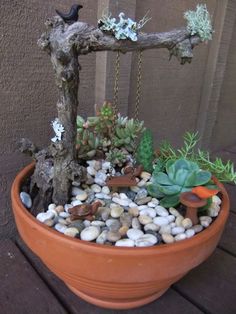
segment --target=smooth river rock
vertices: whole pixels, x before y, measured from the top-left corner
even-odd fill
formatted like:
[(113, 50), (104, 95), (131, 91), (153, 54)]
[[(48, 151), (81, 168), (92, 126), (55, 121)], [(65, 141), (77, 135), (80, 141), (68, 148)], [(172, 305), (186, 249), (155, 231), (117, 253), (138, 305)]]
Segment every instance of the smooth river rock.
[(165, 217), (155, 217), (153, 220), (154, 223), (160, 226), (167, 225), (169, 224), (169, 222), (167, 218)]
[(25, 192), (21, 192), (20, 194), (20, 198), (22, 202), (25, 206), (26, 208), (30, 209), (32, 206), (32, 202), (31, 198), (29, 194)]
[(82, 230), (80, 236), (81, 240), (88, 241), (92, 241), (94, 240), (99, 236), (100, 232), (100, 228), (96, 226), (89, 226)]
[(129, 239), (120, 239), (122, 240), (118, 240), (115, 244), (115, 246), (122, 247), (134, 247), (135, 243), (133, 240)]
[(138, 229), (129, 229), (127, 232), (127, 237), (132, 240), (134, 240), (134, 241), (138, 239), (142, 236), (144, 235), (143, 231), (142, 231)]

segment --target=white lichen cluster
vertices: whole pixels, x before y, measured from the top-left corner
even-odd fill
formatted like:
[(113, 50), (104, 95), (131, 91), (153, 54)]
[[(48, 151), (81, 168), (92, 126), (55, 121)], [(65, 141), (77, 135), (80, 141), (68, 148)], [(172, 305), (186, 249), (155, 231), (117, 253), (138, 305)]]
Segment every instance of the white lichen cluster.
[(211, 17), (209, 13), (205, 4), (198, 4), (195, 11), (190, 10), (184, 13), (184, 17), (187, 21), (187, 29), (190, 33), (192, 35), (196, 35), (196, 34), (200, 37), (202, 41), (207, 41), (212, 39), (213, 28), (212, 27)]
[(60, 141), (61, 141), (62, 137), (62, 135), (65, 130), (63, 126), (60, 122), (58, 118), (56, 118), (51, 124), (55, 133), (55, 137), (54, 137), (50, 140), (55, 143), (55, 142)]
[(125, 15), (122, 11), (119, 15), (119, 21), (116, 20), (116, 18), (112, 17), (111, 13), (107, 12), (104, 12), (101, 18), (98, 22), (99, 28), (104, 31), (108, 31), (112, 33), (118, 41), (119, 40), (129, 39), (133, 41), (137, 41), (137, 34), (138, 30), (142, 28), (150, 19), (151, 18), (148, 18), (147, 14), (138, 22), (133, 21), (131, 18), (125, 18)]

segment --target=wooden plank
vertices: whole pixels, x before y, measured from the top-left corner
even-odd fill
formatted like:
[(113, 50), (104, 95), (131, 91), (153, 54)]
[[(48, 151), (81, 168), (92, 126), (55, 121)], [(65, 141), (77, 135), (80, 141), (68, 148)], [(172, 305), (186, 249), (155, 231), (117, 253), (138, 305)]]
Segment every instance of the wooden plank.
[(0, 309), (0, 313), (15, 314), (43, 314), (67, 313), (65, 309), (61, 305), (45, 284), (32, 268), (12, 241), (8, 240), (0, 240)]
[(194, 303), (199, 305), (206, 313), (219, 314), (231, 314), (236, 313), (236, 304), (235, 300), (236, 292), (236, 287), (235, 283), (236, 279), (236, 258), (219, 249), (217, 249), (213, 255), (204, 263), (192, 271), (175, 285), (175, 288), (183, 295)]
[(226, 227), (220, 242), (219, 245), (219, 247), (227, 251), (236, 256), (236, 240), (235, 242), (236, 236), (236, 214), (234, 213), (230, 213), (230, 215), (226, 225)]
[[(23, 241), (18, 238), (17, 243), (20, 248), (27, 256), (30, 260), (32, 264), (37, 271), (44, 280), (51, 288), (57, 296), (65, 305), (68, 309), (70, 314), (85, 314), (89, 313), (98, 314), (124, 314), (124, 311), (102, 309), (98, 307), (92, 305), (84, 301), (71, 292), (65, 285), (61, 280), (60, 280), (45, 267), (42, 263), (39, 258), (34, 255), (26, 246)], [(179, 314), (187, 314), (191, 313), (196, 314), (204, 313), (176, 292), (169, 288), (169, 291), (156, 301), (139, 309), (130, 310), (125, 311), (126, 314), (152, 314), (157, 313), (168, 314), (172, 313)]]
[(205, 76), (203, 80), (202, 94), (199, 108), (198, 119), (196, 125), (196, 129), (200, 131), (201, 139), (200, 145), (205, 148), (209, 148), (212, 138), (213, 130), (216, 122), (219, 100), (224, 77), (228, 54), (232, 36), (235, 21), (236, 11), (236, 4), (234, 0), (220, 1), (218, 0), (214, 17), (214, 28), (215, 32), (210, 46), (207, 64), (206, 65)]
[(231, 212), (232, 212), (236, 213), (236, 187), (235, 185), (227, 184), (225, 186), (229, 196), (230, 202), (230, 208)]

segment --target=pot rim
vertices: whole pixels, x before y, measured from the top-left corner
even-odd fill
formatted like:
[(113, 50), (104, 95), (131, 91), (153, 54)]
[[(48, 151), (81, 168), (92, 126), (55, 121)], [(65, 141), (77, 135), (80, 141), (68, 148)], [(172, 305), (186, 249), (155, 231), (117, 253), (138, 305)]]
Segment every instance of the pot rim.
[(109, 254), (120, 255), (129, 252), (133, 255), (137, 254), (138, 255), (142, 254), (147, 255), (152, 254), (162, 254), (184, 250), (199, 244), (199, 241), (203, 243), (213, 236), (222, 229), (228, 217), (230, 204), (228, 195), (224, 187), (225, 186), (213, 177), (214, 181), (221, 190), (222, 198), (221, 209), (219, 214), (209, 227), (201, 232), (188, 239), (187, 239), (169, 244), (164, 244), (147, 247), (127, 247), (107, 246), (95, 243), (84, 241), (77, 238), (72, 238), (64, 235), (38, 221), (26, 208), (21, 201), (20, 196), (20, 187), (25, 178), (31, 174), (34, 168), (35, 163), (33, 162), (25, 167), (18, 173), (13, 182), (11, 190), (11, 196), (13, 211), (16, 211), (18, 215), (27, 220), (33, 229), (39, 229), (42, 233), (46, 234), (51, 238), (66, 243), (74, 248), (78, 247), (79, 250), (88, 248), (92, 251), (97, 252), (98, 248), (101, 253), (109, 252)]

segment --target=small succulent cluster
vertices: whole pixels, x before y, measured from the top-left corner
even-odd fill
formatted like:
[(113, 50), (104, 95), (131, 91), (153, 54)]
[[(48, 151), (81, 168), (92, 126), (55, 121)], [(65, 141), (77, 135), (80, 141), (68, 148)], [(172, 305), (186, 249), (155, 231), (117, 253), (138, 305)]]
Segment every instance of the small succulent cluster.
[(153, 169), (154, 152), (153, 137), (151, 132), (148, 128), (147, 130), (145, 130), (141, 137), (140, 142), (137, 149), (136, 156), (136, 160), (138, 164), (142, 165), (145, 171), (152, 173)]
[(205, 186), (212, 189), (216, 187), (211, 183), (211, 173), (208, 171), (204, 171), (200, 169), (197, 163), (192, 162), (185, 159), (180, 159), (176, 161), (170, 160), (166, 163), (166, 172), (159, 172), (158, 169), (154, 169), (152, 176), (152, 182), (147, 188), (150, 195), (154, 197), (162, 198), (160, 202), (162, 206), (167, 207), (173, 207), (179, 204), (180, 200), (179, 199), (181, 193), (191, 191), (193, 187), (200, 186)]
[(184, 17), (187, 21), (187, 30), (191, 33), (189, 34), (193, 35), (197, 34), (200, 37), (202, 41), (207, 41), (212, 39), (213, 28), (212, 27), (211, 18), (206, 6), (202, 4), (198, 4), (195, 11), (190, 10), (184, 13)]
[(102, 16), (100, 20), (98, 21), (98, 25), (101, 30), (110, 32), (114, 35), (116, 39), (120, 40), (129, 39), (132, 41), (137, 41), (137, 34), (138, 30), (142, 28), (146, 23), (149, 19), (146, 14), (143, 19), (138, 22), (133, 21), (131, 18), (125, 18), (125, 15), (122, 11), (119, 15), (119, 21), (116, 21), (116, 18), (112, 17), (110, 13), (106, 12)]
[[(117, 164), (126, 159), (125, 155), (128, 153), (133, 153), (135, 149), (136, 141), (140, 134), (144, 131), (143, 122), (125, 117), (122, 117), (119, 113), (117, 116), (111, 103), (105, 102), (101, 108), (96, 113), (97, 115), (93, 117), (88, 117), (87, 122), (80, 116), (77, 117), (77, 146), (79, 159), (88, 159), (94, 157), (99, 151), (106, 153), (108, 160), (114, 159)], [(113, 148), (113, 152), (109, 152), (111, 148)]]

